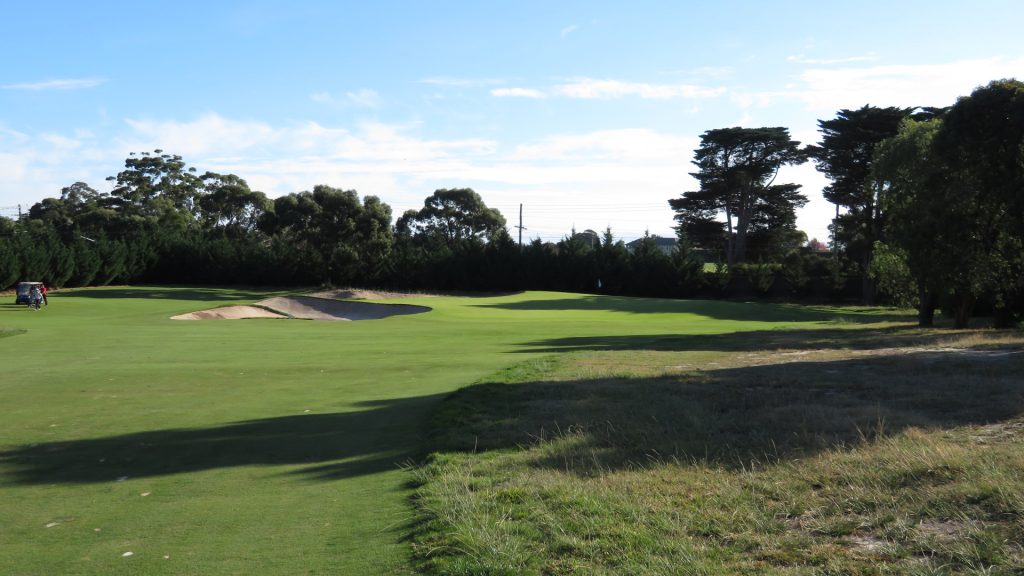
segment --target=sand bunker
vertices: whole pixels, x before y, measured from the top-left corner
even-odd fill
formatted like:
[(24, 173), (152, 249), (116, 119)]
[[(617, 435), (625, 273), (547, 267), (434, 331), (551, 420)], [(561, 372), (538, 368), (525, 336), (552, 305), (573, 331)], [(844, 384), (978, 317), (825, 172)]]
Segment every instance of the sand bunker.
[(316, 320), (347, 321), (380, 319), (392, 316), (423, 313), (432, 310), (428, 307), (400, 304), (388, 304), (338, 300), (306, 296), (290, 296), (288, 297), (275, 297), (263, 300), (252, 306), (236, 306), (213, 309), (172, 317), (177, 320), (264, 318), (295, 318)]
[(226, 319), (265, 318), (287, 318), (286, 315), (278, 313), (256, 306), (243, 305), (241, 306), (230, 306), (195, 312), (179, 315), (171, 318), (175, 320), (193, 320)]
[(320, 320), (360, 320), (379, 319), (397, 315), (404, 315), (422, 313), (429, 311), (429, 307), (400, 304), (388, 304), (365, 302), (336, 300), (305, 296), (292, 296), (290, 297), (275, 297), (258, 302), (257, 305), (282, 313), (290, 317)]

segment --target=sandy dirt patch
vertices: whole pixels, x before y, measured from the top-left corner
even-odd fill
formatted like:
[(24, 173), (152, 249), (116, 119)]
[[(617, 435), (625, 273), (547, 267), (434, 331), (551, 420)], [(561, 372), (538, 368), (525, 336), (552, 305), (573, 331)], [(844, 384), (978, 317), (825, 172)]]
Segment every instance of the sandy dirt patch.
[(429, 307), (400, 304), (387, 304), (353, 301), (347, 301), (307, 296), (292, 296), (290, 297), (275, 297), (260, 301), (258, 305), (294, 318), (321, 320), (365, 320), (386, 318), (391, 316), (423, 313), (431, 310)]
[(287, 318), (286, 315), (274, 312), (257, 306), (242, 305), (224, 307), (184, 314), (172, 317), (173, 320), (194, 320), (227, 319), (266, 318)]

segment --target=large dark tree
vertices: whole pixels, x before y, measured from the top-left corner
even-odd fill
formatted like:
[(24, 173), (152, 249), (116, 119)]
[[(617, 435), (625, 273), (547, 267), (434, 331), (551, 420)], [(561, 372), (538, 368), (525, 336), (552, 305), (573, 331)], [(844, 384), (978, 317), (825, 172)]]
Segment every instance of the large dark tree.
[(264, 231), (287, 239), (293, 243), (295, 258), (303, 262), (303, 267), (312, 272), (312, 278), (320, 282), (341, 284), (374, 281), (391, 249), (392, 235), (390, 226), (391, 208), (375, 197), (369, 195), (361, 202), (356, 191), (336, 189), (325, 185), (317, 185), (312, 192), (285, 195), (274, 200), (274, 210), (262, 223)]
[(264, 214), (273, 209), (273, 203), (261, 192), (251, 190), (245, 180), (233, 174), (226, 175), (207, 172), (200, 177), (206, 193), (199, 198), (199, 204), (202, 220), (207, 229), (219, 231), (228, 237), (239, 238), (257, 231), (257, 226)]
[(805, 197), (799, 193), (799, 185), (773, 183), (781, 166), (803, 163), (808, 157), (799, 142), (792, 140), (787, 129), (782, 127), (748, 128), (733, 127), (706, 131), (701, 138), (701, 147), (696, 150), (693, 162), (700, 170), (692, 175), (698, 180), (701, 189), (683, 193), (681, 198), (668, 200), (676, 214), (675, 218), (688, 238), (699, 248), (714, 249), (721, 245), (724, 237), (726, 259), (730, 267), (747, 259), (749, 238), (756, 233), (783, 230), (795, 230), (795, 209), (807, 202)]
[[(107, 221), (113, 215), (111, 210), (100, 207), (104, 196), (84, 182), (77, 182), (62, 189), (60, 198), (46, 198), (31, 207), (28, 214), (31, 219), (41, 220), (51, 225), (69, 243), (84, 234), (96, 234), (103, 226), (96, 227), (95, 223)], [(103, 218), (97, 218), (97, 211), (105, 211), (109, 213)]]
[(980, 214), (972, 238), (984, 244), (985, 250), (986, 271), (991, 275), (991, 295), (995, 301), (997, 325), (1005, 326), (1024, 311), (1024, 83), (1016, 80), (999, 80), (979, 88), (966, 97), (961, 97), (945, 116), (942, 131), (937, 135), (936, 143), (945, 163), (955, 168), (954, 190), (957, 196), (967, 199), (969, 206)]
[(488, 241), (505, 231), (506, 222), (499, 210), (488, 208), (476, 191), (468, 189), (438, 189), (424, 201), (424, 207), (419, 210), (407, 210), (399, 220), (396, 226), (399, 235), (414, 237), (426, 243), (444, 247), (450, 250), (456, 250), (466, 245)]
[[(866, 272), (870, 267), (874, 242), (880, 240), (883, 222), (878, 199), (879, 185), (871, 179), (871, 162), (876, 144), (897, 133), (901, 121), (909, 115), (912, 109), (891, 107), (883, 108), (866, 105), (856, 110), (841, 109), (833, 120), (818, 120), (822, 141), (820, 145), (810, 148), (819, 170), (832, 181), (823, 190), (824, 197), (836, 205), (836, 219), (833, 224), (834, 245), (843, 247), (849, 257), (860, 264), (863, 280), (862, 293), (865, 303), (873, 303), (875, 289)], [(847, 209), (845, 214), (839, 215), (839, 207)]]
[(991, 299), (996, 311), (996, 325), (1007, 326), (1021, 310), (1021, 295), (1024, 288), (1024, 97), (1024, 84), (1014, 81), (998, 81), (981, 88), (956, 103), (942, 119), (922, 123), (906, 120), (897, 136), (880, 143), (875, 155), (873, 172), (883, 185), (883, 205), (891, 216), (885, 231), (907, 253), (907, 262), (921, 289), (922, 324), (930, 323), (929, 311), (937, 296), (944, 296), (946, 307), (954, 313), (956, 327), (966, 326), (976, 299)]
[(901, 248), (906, 255), (908, 267), (917, 284), (919, 319), (920, 326), (932, 326), (934, 310), (948, 283), (948, 272), (958, 266), (958, 261), (970, 257), (959, 252), (964, 246), (955, 241), (956, 226), (951, 221), (956, 216), (948, 210), (948, 169), (936, 155), (934, 144), (935, 135), (941, 127), (941, 120), (918, 122), (907, 119), (896, 135), (877, 144), (873, 157), (871, 178), (880, 183), (880, 205), (888, 215), (885, 232), (890, 242)]

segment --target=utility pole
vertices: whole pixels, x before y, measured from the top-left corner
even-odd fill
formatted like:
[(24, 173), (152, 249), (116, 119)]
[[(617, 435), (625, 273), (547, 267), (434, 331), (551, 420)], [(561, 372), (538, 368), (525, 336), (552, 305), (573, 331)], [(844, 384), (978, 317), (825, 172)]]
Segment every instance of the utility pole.
[(523, 225), (523, 205), (524, 204), (520, 203), (519, 210), (519, 225), (515, 227), (519, 230), (519, 245), (522, 250), (522, 232), (526, 229)]

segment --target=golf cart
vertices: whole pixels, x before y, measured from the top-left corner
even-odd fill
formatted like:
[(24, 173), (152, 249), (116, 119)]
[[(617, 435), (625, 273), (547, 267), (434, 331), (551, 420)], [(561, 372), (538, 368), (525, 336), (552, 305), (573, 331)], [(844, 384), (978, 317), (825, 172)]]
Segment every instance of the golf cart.
[(30, 296), (33, 285), (34, 286), (38, 287), (41, 291), (43, 284), (42, 282), (19, 282), (16, 287), (16, 299), (15, 304), (20, 304), (31, 305), (31, 300)]

